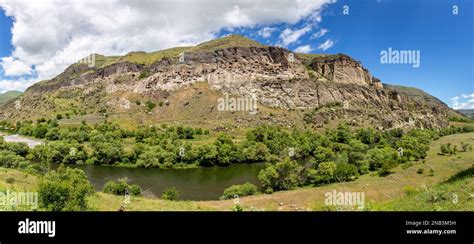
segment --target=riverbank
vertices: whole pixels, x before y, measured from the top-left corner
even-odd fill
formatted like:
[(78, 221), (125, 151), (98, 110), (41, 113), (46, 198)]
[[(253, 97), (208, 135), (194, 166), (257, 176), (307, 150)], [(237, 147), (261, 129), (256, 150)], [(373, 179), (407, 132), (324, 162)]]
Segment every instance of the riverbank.
[[(438, 155), (441, 144), (451, 143), (458, 146), (461, 142), (474, 144), (474, 133), (447, 135), (431, 144), (424, 165), (421, 161), (413, 163), (409, 168), (398, 167), (393, 169), (393, 173), (385, 177), (381, 177), (373, 175), (362, 175), (357, 181), (337, 183), (319, 187), (310, 187), (288, 191), (277, 192), (269, 195), (265, 194), (239, 198), (239, 201), (244, 210), (265, 211), (336, 210), (336, 208), (325, 206), (325, 194), (334, 190), (345, 192), (364, 192), (365, 198), (365, 210), (377, 210), (392, 211), (409, 210), (457, 210), (474, 211), (474, 201), (469, 194), (474, 192), (474, 180), (472, 176), (452, 183), (443, 183), (461, 171), (471, 168), (474, 163), (474, 151), (464, 152), (459, 152), (455, 155), (448, 156)], [(223, 211), (230, 211), (235, 204), (235, 200), (207, 201), (170, 201), (154, 198), (132, 197), (130, 203), (125, 206), (125, 211), (206, 211), (210, 210)], [(37, 184), (36, 177), (16, 170), (8, 169), (0, 169), (0, 189), (34, 190)], [(124, 197), (96, 192), (89, 200), (89, 205), (93, 211), (117, 211), (124, 202)], [(434, 190), (448, 188), (445, 198), (439, 201), (431, 202), (422, 198), (427, 194), (425, 188)], [(452, 203), (451, 193), (458, 193), (459, 204)], [(5, 183), (8, 177), (15, 178), (15, 183), (11, 184)], [(415, 189), (414, 195), (407, 196), (409, 187)], [(418, 173), (420, 168), (424, 169), (424, 173)], [(430, 169), (433, 169), (433, 176), (429, 174)], [(412, 205), (412, 201), (418, 201)]]

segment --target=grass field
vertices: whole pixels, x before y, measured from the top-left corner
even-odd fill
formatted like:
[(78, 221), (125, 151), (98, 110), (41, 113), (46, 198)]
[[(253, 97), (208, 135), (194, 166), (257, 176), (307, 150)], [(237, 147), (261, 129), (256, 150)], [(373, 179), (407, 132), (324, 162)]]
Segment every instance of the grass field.
[[(463, 210), (474, 211), (474, 179), (473, 175), (474, 159), (474, 151), (464, 152), (459, 152), (455, 155), (449, 156), (438, 155), (440, 146), (449, 142), (456, 146), (463, 142), (467, 142), (474, 146), (474, 132), (443, 137), (432, 143), (425, 161), (414, 162), (410, 165), (393, 169), (393, 173), (385, 177), (380, 177), (373, 174), (364, 175), (352, 182), (337, 183), (318, 187), (309, 187), (288, 191), (277, 192), (269, 195), (265, 194), (240, 198), (240, 203), (244, 210), (265, 211), (302, 211), (314, 210), (318, 211), (339, 210), (352, 210), (356, 208), (338, 208), (325, 206), (325, 193), (335, 190), (341, 192), (363, 192), (365, 196), (365, 210), (380, 211), (394, 211), (407, 210), (411, 211), (444, 210)], [(234, 200), (214, 201), (170, 201), (154, 198), (132, 197), (129, 204), (124, 205), (124, 197), (96, 192), (89, 200), (89, 205), (93, 211), (117, 211), (123, 204), (126, 211), (142, 211), (146, 210), (161, 211), (205, 211), (209, 210), (230, 211), (235, 204)], [(15, 170), (1, 168), (0, 173), (0, 190), (34, 191), (38, 183), (38, 179), (34, 176)], [(7, 178), (12, 178), (14, 183), (7, 183)], [(423, 173), (419, 173), (420, 168), (424, 168)], [(433, 169), (433, 174), (428, 173)]]

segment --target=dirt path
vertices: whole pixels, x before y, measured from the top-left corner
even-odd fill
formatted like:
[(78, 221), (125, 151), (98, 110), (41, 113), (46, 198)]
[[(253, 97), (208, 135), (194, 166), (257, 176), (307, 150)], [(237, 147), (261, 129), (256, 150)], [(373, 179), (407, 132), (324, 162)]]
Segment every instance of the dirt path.
[(29, 146), (27, 147), (33, 148), (38, 145), (43, 144), (43, 142), (38, 140), (35, 140), (28, 138), (16, 134), (14, 135), (9, 135), (3, 136), (3, 137), (6, 142), (22, 142), (27, 144)]

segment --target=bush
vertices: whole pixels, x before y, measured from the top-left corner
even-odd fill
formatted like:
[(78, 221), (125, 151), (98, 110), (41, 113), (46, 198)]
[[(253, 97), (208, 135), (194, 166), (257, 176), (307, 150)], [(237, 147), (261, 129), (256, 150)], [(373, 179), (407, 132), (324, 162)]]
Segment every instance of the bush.
[(295, 160), (286, 159), (282, 161), (275, 164), (267, 164), (265, 168), (259, 172), (258, 178), (261, 182), (264, 189), (270, 188), (276, 191), (281, 190), (285, 190), (292, 189), (298, 186), (300, 182), (299, 179), (299, 175), (302, 169), (302, 167)]
[(128, 194), (135, 196), (137, 196), (141, 195), (141, 188), (137, 185), (130, 185), (125, 181), (127, 181), (126, 177), (125, 179), (121, 179), (116, 182), (114, 181), (109, 181), (105, 184), (103, 188), (103, 192), (106, 193), (117, 195), (125, 195), (128, 191)]
[(337, 164), (336, 170), (334, 174), (334, 176), (335, 180), (339, 182), (342, 181), (347, 181), (352, 180), (357, 177), (358, 173), (357, 167), (354, 165), (346, 163), (339, 163), (341, 164)]
[(241, 212), (243, 211), (243, 207), (239, 204), (236, 204), (230, 209), (234, 212)]
[(452, 155), (457, 153), (458, 152), (457, 145), (452, 146), (451, 142), (446, 144), (441, 144), (440, 149), (441, 153), (439, 154), (444, 155), (448, 154)]
[(467, 152), (467, 151), (472, 149), (469, 143), (467, 143), (461, 142), (461, 149), (463, 152)]
[(169, 200), (173, 201), (178, 199), (180, 195), (181, 194), (179, 190), (178, 190), (174, 187), (169, 187), (171, 188), (166, 188), (163, 193), (162, 192), (161, 198), (165, 200)]
[(24, 157), (28, 154), (30, 150), (26, 143), (20, 142), (10, 142), (8, 143), (4, 143), (3, 145), (4, 149), (12, 152), (16, 154), (17, 155)]
[(83, 211), (88, 209), (87, 201), (87, 197), (93, 194), (93, 188), (83, 171), (79, 169), (66, 168), (62, 165), (55, 171), (51, 171), (44, 175), (39, 185), (38, 189), (40, 206), (48, 211)]
[(418, 189), (417, 191), (413, 186), (407, 185), (403, 187), (403, 189), (406, 195), (409, 196), (414, 195), (418, 193)]
[(16, 180), (12, 177), (8, 177), (6, 180), (6, 183), (11, 184), (13, 184), (15, 181)]
[(379, 176), (384, 177), (392, 173), (391, 168), (392, 167), (388, 164), (383, 164), (383, 166), (379, 169), (378, 174)]
[(28, 162), (22, 157), (17, 155), (12, 152), (8, 151), (5, 151), (1, 150), (0, 153), (0, 167), (11, 168), (15, 168), (19, 167), (21, 163)]
[(235, 197), (236, 195), (240, 197), (245, 196), (253, 195), (257, 194), (258, 190), (256, 186), (248, 182), (247, 183), (240, 185), (234, 185), (230, 187), (225, 189), (223, 195), (220, 199), (231, 199)]
[(140, 186), (139, 186), (135, 184), (134, 185), (130, 185), (129, 188), (129, 193), (134, 196), (138, 196), (141, 195), (141, 190)]
[(139, 75), (138, 79), (140, 80), (146, 78), (150, 75), (148, 72), (144, 71), (142, 71)]
[(417, 171), (417, 174), (423, 174), (424, 170), (423, 168), (419, 168)]
[(334, 176), (337, 166), (334, 162), (323, 162), (318, 165), (317, 169), (313, 169), (309, 170), (307, 176), (308, 174), (309, 181), (314, 184), (325, 184), (330, 183), (335, 181)]
[(151, 101), (146, 101), (146, 104), (145, 104), (148, 111), (149, 111), (153, 110), (156, 106), (156, 104)]

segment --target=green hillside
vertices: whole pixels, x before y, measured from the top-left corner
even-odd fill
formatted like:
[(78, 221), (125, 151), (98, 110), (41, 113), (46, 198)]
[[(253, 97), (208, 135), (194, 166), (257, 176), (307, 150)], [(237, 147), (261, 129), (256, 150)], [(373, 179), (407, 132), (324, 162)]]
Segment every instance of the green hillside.
[(0, 94), (0, 106), (5, 104), (10, 101), (23, 94), (23, 92), (17, 91), (9, 91), (2, 94)]
[(263, 45), (255, 41), (239, 35), (230, 35), (225, 37), (212, 40), (193, 46), (177, 47), (151, 52), (146, 52), (142, 51), (132, 52), (120, 57), (114, 56), (107, 56), (97, 55), (101, 58), (99, 62), (96, 61), (97, 67), (104, 67), (119, 62), (128, 62), (140, 64), (149, 65), (164, 58), (178, 57), (180, 53), (193, 52), (206, 52), (233, 47), (262, 47)]

